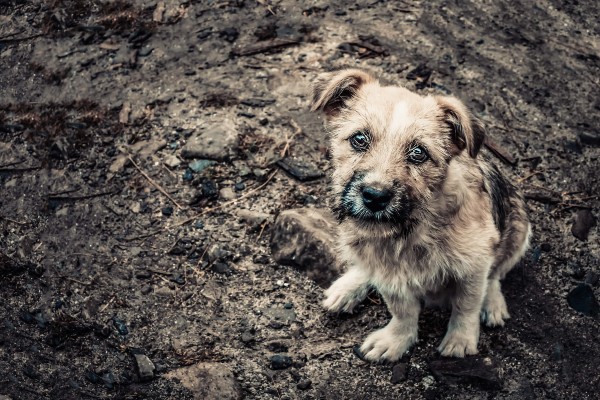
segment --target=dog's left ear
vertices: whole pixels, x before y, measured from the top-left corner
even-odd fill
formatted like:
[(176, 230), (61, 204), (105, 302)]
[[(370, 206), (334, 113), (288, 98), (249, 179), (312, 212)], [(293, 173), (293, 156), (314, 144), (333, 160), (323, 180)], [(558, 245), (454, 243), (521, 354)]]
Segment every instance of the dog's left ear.
[(476, 157), (485, 139), (485, 129), (481, 121), (472, 115), (461, 101), (454, 97), (448, 96), (443, 97), (436, 97), (437, 101), (444, 113), (445, 121), (451, 129), (452, 140), (459, 151), (466, 149), (472, 158)]
[(373, 77), (364, 71), (356, 69), (347, 69), (340, 71), (325, 73), (318, 76), (313, 86), (313, 98), (311, 108), (312, 111), (323, 111), (328, 118), (332, 118), (337, 116), (351, 98), (355, 96), (360, 87), (365, 84), (375, 81)]

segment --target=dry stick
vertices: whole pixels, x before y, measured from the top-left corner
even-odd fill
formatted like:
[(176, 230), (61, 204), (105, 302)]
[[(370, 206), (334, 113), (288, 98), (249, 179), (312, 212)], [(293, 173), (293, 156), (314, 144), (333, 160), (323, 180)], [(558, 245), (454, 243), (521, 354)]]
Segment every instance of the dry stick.
[(294, 134), (290, 137), (287, 136), (287, 132), (285, 133), (286, 135), (286, 142), (284, 147), (280, 154), (282, 158), (285, 157), (286, 154), (289, 149), (290, 144), (293, 139), (298, 135), (302, 133), (302, 130), (298, 124), (292, 119), (291, 121), (290, 119), (290, 124), (295, 130)]
[(132, 157), (129, 154), (128, 158), (140, 173), (154, 186), (170, 200), (174, 204), (180, 209), (184, 208), (176, 201), (159, 185), (142, 170), (135, 162)]
[(542, 174), (543, 172), (543, 170), (539, 170), (541, 171), (535, 171), (529, 174), (524, 177), (517, 179), (517, 183), (520, 184), (532, 177), (538, 174)]
[(115, 296), (114, 296), (99, 310), (99, 313), (101, 313), (107, 309), (114, 301), (115, 300)]
[(20, 225), (25, 225), (28, 223), (26, 222), (22, 222), (15, 220), (12, 219), (4, 216), (0, 216), (0, 219), (3, 219), (12, 223)]
[(208, 213), (225, 207), (238, 202), (245, 198), (246, 198), (255, 193), (266, 186), (272, 179), (279, 170), (274, 170), (265, 182), (259, 186), (249, 191), (245, 194), (233, 200), (223, 203), (211, 208), (206, 209), (192, 217), (189, 218), (181, 222), (174, 224), (173, 226), (167, 227), (164, 230), (182, 226), (196, 219), (200, 216), (204, 215)]

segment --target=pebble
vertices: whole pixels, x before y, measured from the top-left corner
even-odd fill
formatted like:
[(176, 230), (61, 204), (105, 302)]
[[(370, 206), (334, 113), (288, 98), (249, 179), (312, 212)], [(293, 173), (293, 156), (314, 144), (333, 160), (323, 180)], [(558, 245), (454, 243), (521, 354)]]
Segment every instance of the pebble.
[(216, 164), (216, 162), (212, 160), (200, 159), (202, 160), (196, 160), (189, 163), (188, 166), (192, 171), (198, 173), (210, 166)]
[(393, 384), (397, 384), (402, 382), (406, 380), (407, 376), (407, 364), (405, 363), (397, 363), (399, 364), (394, 365), (392, 369), (391, 383)]
[(297, 388), (300, 390), (306, 390), (310, 389), (312, 385), (312, 381), (309, 379), (303, 379), (305, 380), (301, 380), (297, 385)]
[(210, 127), (204, 131), (191, 136), (181, 150), (181, 156), (188, 159), (195, 158), (221, 161), (231, 158), (236, 152), (238, 144), (238, 132), (233, 122), (224, 121), (222, 124)]
[(571, 308), (588, 316), (594, 317), (598, 315), (600, 311), (600, 307), (592, 289), (588, 284), (582, 283), (571, 290), (567, 296), (567, 301)]
[(140, 354), (135, 354), (135, 359), (138, 375), (141, 381), (148, 381), (154, 378), (155, 365), (153, 363), (146, 355)]
[(117, 330), (120, 335), (124, 336), (128, 334), (129, 332), (125, 322), (116, 317), (113, 317), (113, 324)]
[(581, 143), (592, 146), (600, 146), (600, 133), (586, 132), (579, 134), (579, 138), (581, 142)]
[(319, 169), (316, 165), (308, 161), (296, 159), (289, 157), (284, 158), (284, 159), (277, 161), (277, 165), (281, 167), (285, 171), (292, 176), (302, 182), (310, 181), (315, 180), (321, 178), (325, 175), (323, 171)]
[(228, 201), (237, 198), (237, 197), (234, 191), (231, 187), (226, 187), (219, 190), (219, 197), (224, 200)]
[(272, 356), (271, 356), (269, 360), (270, 362), (270, 368), (274, 370), (281, 370), (286, 369), (292, 366), (293, 362), (292, 358), (288, 356), (284, 355), (277, 354)]
[(212, 265), (211, 270), (216, 273), (221, 274), (229, 275), (233, 271), (231, 267), (225, 263), (221, 262), (217, 262)]
[(462, 359), (446, 358), (431, 361), (429, 364), (430, 371), (436, 380), (453, 384), (468, 384), (486, 389), (498, 389), (502, 387), (501, 381), (491, 359), (476, 356)]
[(577, 212), (574, 222), (571, 229), (572, 234), (577, 238), (582, 241), (586, 241), (588, 237), (589, 232), (592, 227), (596, 226), (597, 221), (595, 217), (590, 210), (586, 209), (582, 209)]
[(163, 161), (165, 165), (171, 168), (175, 168), (179, 166), (181, 164), (181, 160), (177, 157), (174, 155), (170, 155), (166, 157), (164, 161)]
[(236, 191), (241, 191), (245, 190), (246, 186), (244, 182), (239, 182), (234, 185)]
[(164, 216), (170, 216), (172, 215), (174, 210), (172, 206), (165, 206), (167, 207), (163, 207), (161, 211)]

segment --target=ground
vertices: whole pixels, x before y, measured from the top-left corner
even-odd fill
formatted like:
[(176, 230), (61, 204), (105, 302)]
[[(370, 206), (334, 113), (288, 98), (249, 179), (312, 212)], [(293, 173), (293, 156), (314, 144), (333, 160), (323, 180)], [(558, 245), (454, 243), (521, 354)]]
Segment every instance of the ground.
[[(217, 1), (71, 0), (36, 1), (0, 0), (0, 399), (166, 398), (343, 398), (353, 399), (422, 398), (477, 399), (597, 398), (600, 385), (600, 321), (573, 309), (566, 296), (581, 283), (576, 295), (598, 296), (599, 226), (592, 224), (599, 211), (598, 141), (600, 113), (600, 3), (570, 0), (429, 2), (248, 0)], [(361, 67), (389, 82), (426, 94), (451, 94), (460, 97), (486, 125), (491, 143), (504, 157), (493, 156), (500, 167), (526, 194), (534, 232), (531, 250), (503, 284), (512, 318), (503, 329), (483, 329), (477, 362), (493, 367), (492, 378), (443, 379), (435, 370), (455, 366), (435, 353), (449, 317), (446, 311), (426, 310), (420, 320), (420, 342), (398, 365), (372, 365), (359, 360), (351, 349), (390, 317), (375, 293), (353, 315), (331, 316), (322, 310), (323, 289), (294, 267), (278, 266), (270, 255), (269, 239), (275, 216), (285, 208), (329, 206), (327, 144), (320, 119), (309, 112), (310, 84), (318, 73), (340, 67)], [(284, 171), (299, 162), (303, 179)], [(185, 371), (199, 371), (194, 378), (185, 379)]]

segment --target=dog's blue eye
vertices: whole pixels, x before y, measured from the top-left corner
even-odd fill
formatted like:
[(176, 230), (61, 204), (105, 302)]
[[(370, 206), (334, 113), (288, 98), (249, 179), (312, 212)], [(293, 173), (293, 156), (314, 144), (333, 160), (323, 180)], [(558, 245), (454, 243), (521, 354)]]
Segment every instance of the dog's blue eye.
[(425, 162), (429, 157), (426, 151), (423, 147), (419, 146), (412, 147), (408, 154), (408, 160), (413, 163), (418, 164)]
[(356, 151), (363, 152), (367, 151), (370, 145), (371, 139), (368, 133), (362, 131), (358, 131), (352, 136), (351, 136), (349, 140), (351, 145)]

